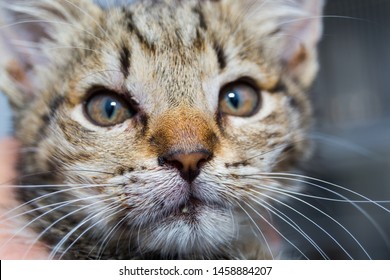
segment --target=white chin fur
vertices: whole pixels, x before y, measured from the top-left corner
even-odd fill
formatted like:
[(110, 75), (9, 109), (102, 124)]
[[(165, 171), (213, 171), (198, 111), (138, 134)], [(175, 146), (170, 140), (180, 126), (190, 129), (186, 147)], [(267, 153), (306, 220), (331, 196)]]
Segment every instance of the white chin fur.
[(228, 249), (233, 240), (237, 234), (235, 231), (236, 227), (230, 213), (214, 210), (216, 209), (202, 209), (202, 211), (196, 214), (195, 218), (192, 222), (189, 218), (174, 217), (163, 221), (146, 234), (140, 237), (143, 241), (139, 244), (145, 244), (144, 250), (149, 251), (159, 251), (164, 256), (175, 256), (181, 258), (188, 258), (200, 256), (212, 258), (216, 254), (220, 253)]

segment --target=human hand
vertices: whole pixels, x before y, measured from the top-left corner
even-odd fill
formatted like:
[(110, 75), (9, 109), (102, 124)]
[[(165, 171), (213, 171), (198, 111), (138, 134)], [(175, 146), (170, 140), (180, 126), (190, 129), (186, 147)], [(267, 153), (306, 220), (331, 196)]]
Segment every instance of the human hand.
[(14, 167), (19, 149), (18, 143), (13, 139), (1, 139), (0, 142), (0, 259), (47, 259), (48, 255), (47, 250), (42, 243), (38, 243), (32, 244), (35, 238), (33, 233), (27, 233), (27, 230), (20, 230), (24, 224), (22, 219), (19, 220), (20, 217), (11, 218), (19, 214), (11, 210), (18, 206), (18, 203), (14, 197), (15, 186), (11, 186), (13, 179), (17, 176)]

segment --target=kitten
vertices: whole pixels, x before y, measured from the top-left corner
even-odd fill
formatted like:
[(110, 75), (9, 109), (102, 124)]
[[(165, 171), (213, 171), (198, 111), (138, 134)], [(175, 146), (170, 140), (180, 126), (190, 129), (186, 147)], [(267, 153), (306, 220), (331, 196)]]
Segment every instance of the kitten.
[(293, 169), (311, 153), (306, 134), (311, 122), (311, 109), (307, 92), (317, 72), (316, 46), (321, 34), (320, 16), (323, 1), (303, 0), (197, 0), (182, 1), (178, 0), (106, 1), (78, 0), (2, 2), (1, 11), (4, 19), (14, 24), (2, 28), (0, 45), (2, 50), (0, 88), (8, 97), (15, 113), (15, 135), (27, 150), (20, 159), (20, 184), (27, 186), (18, 190), (18, 198), (23, 202), (25, 223), (37, 233), (38, 238), (53, 248), (50, 257), (68, 259), (100, 258), (105, 259), (142, 259), (167, 258), (190, 259), (260, 259), (277, 257), (270, 240), (272, 236), (262, 233), (273, 226), (268, 215), (272, 210), (272, 204), (283, 199), (283, 190), (300, 190), (299, 184), (277, 175)]

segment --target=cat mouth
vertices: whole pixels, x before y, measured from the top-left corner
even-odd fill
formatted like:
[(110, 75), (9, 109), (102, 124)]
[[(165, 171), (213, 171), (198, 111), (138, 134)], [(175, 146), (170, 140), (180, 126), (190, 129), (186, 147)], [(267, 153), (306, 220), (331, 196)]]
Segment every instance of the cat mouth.
[(184, 203), (179, 206), (179, 213), (183, 215), (190, 214), (195, 212), (197, 208), (202, 207), (202, 203), (203, 204), (199, 199), (192, 197), (191, 197)]
[(168, 218), (173, 219), (181, 219), (194, 221), (198, 216), (205, 214), (207, 214), (208, 211), (212, 211), (217, 209), (221, 211), (224, 207), (223, 206), (219, 204), (214, 202), (212, 203), (203, 201), (199, 199), (194, 197), (189, 197), (186, 201), (182, 203), (169, 214)]

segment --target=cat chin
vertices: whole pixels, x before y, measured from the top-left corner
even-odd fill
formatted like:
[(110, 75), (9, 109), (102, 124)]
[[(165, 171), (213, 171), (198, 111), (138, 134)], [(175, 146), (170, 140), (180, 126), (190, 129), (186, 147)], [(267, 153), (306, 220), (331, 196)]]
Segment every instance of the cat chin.
[(142, 231), (142, 236), (137, 237), (141, 240), (137, 243), (142, 246), (141, 252), (157, 252), (163, 258), (196, 259), (212, 259), (224, 254), (230, 247), (237, 235), (236, 228), (231, 213), (225, 211), (213, 209), (202, 205), (201, 209), (197, 209), (196, 212), (190, 212), (170, 216), (151, 228), (147, 230)]

